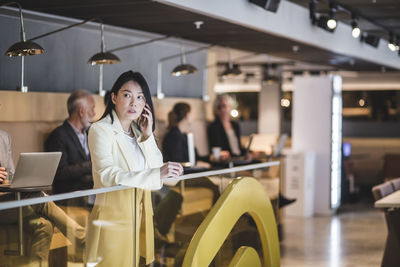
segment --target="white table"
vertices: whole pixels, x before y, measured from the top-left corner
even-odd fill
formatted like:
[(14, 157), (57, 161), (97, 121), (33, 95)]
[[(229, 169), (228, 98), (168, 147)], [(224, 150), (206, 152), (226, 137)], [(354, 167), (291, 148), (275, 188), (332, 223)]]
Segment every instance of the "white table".
[(398, 190), (375, 202), (375, 207), (378, 208), (400, 208), (400, 190)]
[(385, 216), (387, 224), (388, 230), (388, 234), (381, 266), (386, 267), (399, 266), (400, 260), (400, 204), (400, 190), (398, 190), (375, 202), (375, 207), (385, 209)]

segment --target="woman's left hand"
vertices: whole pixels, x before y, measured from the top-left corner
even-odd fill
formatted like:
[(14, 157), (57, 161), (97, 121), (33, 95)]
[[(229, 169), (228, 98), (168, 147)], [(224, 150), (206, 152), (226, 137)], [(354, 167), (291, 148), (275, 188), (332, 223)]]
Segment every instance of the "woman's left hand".
[(151, 109), (150, 111), (150, 106), (147, 104), (146, 104), (140, 118), (139, 118), (138, 122), (142, 135), (143, 140), (145, 140), (149, 137), (151, 136), (152, 132), (153, 119)]

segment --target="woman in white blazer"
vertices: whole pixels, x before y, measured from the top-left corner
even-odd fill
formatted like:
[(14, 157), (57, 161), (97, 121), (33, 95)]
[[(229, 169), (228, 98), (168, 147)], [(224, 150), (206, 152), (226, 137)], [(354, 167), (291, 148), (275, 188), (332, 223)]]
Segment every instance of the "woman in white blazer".
[(97, 195), (95, 205), (90, 215), (87, 234), (87, 244), (86, 259), (87, 263), (94, 263), (98, 266), (137, 266), (139, 262), (139, 256), (146, 257), (146, 265), (154, 261), (154, 250), (153, 213), (151, 203), (151, 190), (159, 190), (163, 185), (162, 179), (170, 177), (176, 177), (182, 174), (182, 166), (178, 163), (171, 162), (163, 164), (162, 155), (158, 148), (154, 138), (153, 133), (155, 127), (153, 106), (148, 85), (143, 76), (137, 72), (128, 71), (120, 75), (111, 90), (111, 95), (102, 118), (90, 127), (88, 141), (91, 156), (94, 188), (122, 185), (134, 187), (130, 189)]

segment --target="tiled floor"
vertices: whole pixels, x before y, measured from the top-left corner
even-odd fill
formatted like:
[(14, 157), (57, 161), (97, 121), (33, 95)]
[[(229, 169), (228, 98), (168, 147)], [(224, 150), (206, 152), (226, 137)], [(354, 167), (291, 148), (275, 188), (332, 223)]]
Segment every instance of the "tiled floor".
[(382, 212), (373, 208), (371, 203), (346, 206), (338, 215), (329, 217), (298, 218), (285, 216), (284, 223), (284, 239), (281, 243), (281, 266), (286, 267), (299, 267), (303, 266), (312, 267), (322, 267), (326, 266), (333, 267), (360, 266), (364, 267), (373, 266), (379, 266), (382, 258), (387, 231), (384, 216)]

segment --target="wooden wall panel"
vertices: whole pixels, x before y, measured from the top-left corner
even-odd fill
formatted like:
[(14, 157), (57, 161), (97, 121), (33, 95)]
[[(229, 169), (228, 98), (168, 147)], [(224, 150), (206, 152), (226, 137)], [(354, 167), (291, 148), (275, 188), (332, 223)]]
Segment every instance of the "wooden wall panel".
[[(69, 93), (51, 93), (33, 92), (23, 93), (15, 91), (0, 91), (0, 129), (9, 133), (12, 138), (13, 161), (16, 163), (20, 152), (32, 152), (43, 151), (44, 142), (50, 132), (59, 125), (68, 117), (66, 105)], [(202, 100), (191, 98), (171, 98), (159, 99), (153, 98), (157, 126), (156, 135), (160, 145), (165, 134), (167, 123), (167, 115), (175, 103), (180, 102), (185, 102), (191, 105), (192, 128), (194, 133), (195, 141), (198, 151), (202, 155), (207, 154), (208, 150), (208, 144), (206, 134), (205, 104)], [(103, 114), (104, 110), (103, 97), (94, 94), (96, 105), (96, 120)]]

